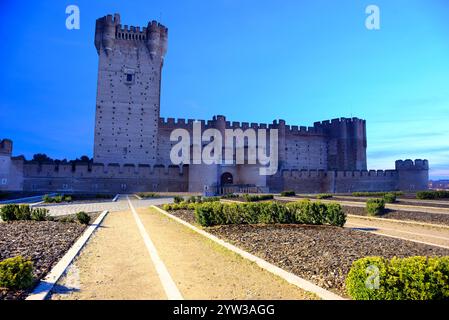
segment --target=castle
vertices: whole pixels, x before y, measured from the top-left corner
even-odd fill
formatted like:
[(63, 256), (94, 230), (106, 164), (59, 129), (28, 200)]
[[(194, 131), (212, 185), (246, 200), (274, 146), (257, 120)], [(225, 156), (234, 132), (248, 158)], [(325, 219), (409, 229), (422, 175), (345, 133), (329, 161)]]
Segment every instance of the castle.
[[(427, 190), (429, 165), (427, 160), (413, 160), (397, 161), (395, 170), (377, 171), (368, 171), (366, 152), (367, 144), (365, 120), (344, 118), (314, 123), (311, 127), (291, 126), (281, 119), (269, 124), (231, 122), (221, 115), (214, 116), (211, 120), (160, 119), (161, 78), (165, 55), (167, 51), (168, 29), (154, 20), (145, 28), (121, 25), (120, 16), (116, 14), (99, 18), (96, 23), (95, 44), (99, 58), (94, 145), (94, 163), (69, 164), (37, 163), (27, 161), (22, 157), (12, 157), (12, 140), (3, 140), (0, 144), (0, 190), (43, 192), (87, 192), (91, 193), (152, 191), (203, 192), (211, 194), (235, 192), (275, 192), (286, 190), (315, 193), (324, 192), (380, 191), (399, 190)], [(175, 129), (184, 129), (191, 134), (195, 123), (201, 126), (201, 132), (216, 128), (224, 137), (226, 131), (232, 129), (245, 137), (247, 130), (275, 129), (277, 133), (277, 169), (274, 175), (260, 175), (260, 163), (221, 163), (207, 164), (200, 162), (173, 164), (170, 157), (170, 152), (177, 142), (171, 135)], [(249, 152), (248, 142), (243, 138), (243, 144), (234, 146), (233, 152)], [(203, 146), (208, 142), (200, 141), (201, 146), (192, 143), (191, 148)]]

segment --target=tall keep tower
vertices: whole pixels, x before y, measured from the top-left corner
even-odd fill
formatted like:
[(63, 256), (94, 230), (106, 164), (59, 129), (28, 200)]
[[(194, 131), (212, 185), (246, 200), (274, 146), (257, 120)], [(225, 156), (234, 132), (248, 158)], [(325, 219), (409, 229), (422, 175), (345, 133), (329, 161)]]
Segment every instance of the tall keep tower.
[(96, 21), (95, 44), (99, 56), (94, 147), (94, 161), (99, 163), (138, 164), (155, 164), (157, 156), (158, 127), (160, 112), (161, 74), (164, 59), (167, 49), (167, 43), (168, 29), (155, 21), (150, 22), (146, 28), (122, 26), (120, 22), (120, 16), (116, 14), (104, 16)]

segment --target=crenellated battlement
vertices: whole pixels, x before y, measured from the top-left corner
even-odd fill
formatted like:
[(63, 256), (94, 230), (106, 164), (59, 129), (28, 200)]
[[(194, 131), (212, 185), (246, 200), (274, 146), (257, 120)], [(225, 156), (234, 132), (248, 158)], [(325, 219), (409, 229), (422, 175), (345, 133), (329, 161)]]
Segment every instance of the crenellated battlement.
[(13, 144), (12, 140), (6, 139), (2, 139), (4, 140), (0, 140), (0, 154), (11, 155), (12, 153), (13, 148)]
[(154, 20), (149, 22), (146, 27), (123, 25), (121, 23), (121, 19), (119, 14), (114, 14), (114, 16), (110, 15), (97, 19), (96, 24), (95, 45), (99, 54), (102, 47), (108, 55), (112, 50), (117, 41), (139, 41), (144, 43), (148, 49), (152, 58), (159, 56), (163, 59), (167, 51), (168, 33), (168, 28)]
[(287, 169), (283, 169), (280, 174), (284, 178), (292, 177), (295, 178), (315, 178), (334, 177), (340, 179), (358, 179), (364, 177), (397, 177), (399, 173), (395, 170), (367, 170), (345, 171), (337, 171), (315, 170), (309, 170)]
[(354, 117), (352, 118), (347, 118), (341, 117), (343, 118), (338, 118), (330, 120), (326, 120), (317, 122), (314, 123), (314, 127), (319, 128), (326, 127), (339, 126), (343, 124), (365, 124), (366, 120)]
[(294, 126), (286, 125), (285, 120), (274, 120), (271, 124), (263, 123), (256, 123), (232, 121), (227, 121), (224, 116), (218, 115), (220, 116), (215, 116), (210, 120), (201, 120), (178, 118), (159, 118), (159, 127), (163, 129), (174, 129), (178, 128), (191, 129), (194, 123), (197, 122), (201, 123), (203, 129), (214, 128), (220, 128), (220, 123), (227, 129), (240, 129), (245, 130), (250, 128), (255, 130), (262, 129), (276, 129), (285, 130), (285, 133), (295, 135), (295, 134), (306, 135), (322, 135), (324, 131), (320, 128), (301, 126)]
[(417, 159), (414, 161), (410, 159), (406, 159), (408, 160), (398, 160), (395, 162), (396, 170), (429, 170), (429, 164), (428, 160), (425, 160)]
[(107, 165), (99, 163), (90, 164), (86, 163), (70, 164), (71, 163), (57, 164), (51, 163), (45, 164), (41, 164), (33, 162), (25, 162), (23, 166), (24, 176), (28, 178), (46, 177), (57, 178), (138, 178), (154, 176), (158, 177), (170, 175), (170, 176), (183, 175), (185, 172), (185, 167), (179, 166), (158, 164), (153, 166), (149, 165), (144, 165), (126, 164), (122, 165), (116, 164), (109, 164)]

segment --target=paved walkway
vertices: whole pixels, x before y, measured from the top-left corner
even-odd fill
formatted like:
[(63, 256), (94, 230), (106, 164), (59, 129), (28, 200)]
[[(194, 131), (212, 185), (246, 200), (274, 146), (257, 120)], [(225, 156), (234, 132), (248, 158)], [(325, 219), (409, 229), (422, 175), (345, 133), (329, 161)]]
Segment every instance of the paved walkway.
[[(65, 204), (43, 205), (39, 205), (35, 207), (47, 208), (50, 212), (50, 215), (54, 216), (58, 216), (78, 213), (78, 212), (82, 211), (87, 212), (101, 212), (107, 210), (110, 212), (114, 212), (125, 211), (129, 210), (128, 203), (125, 196), (120, 196), (117, 202), (95, 202), (83, 203)], [(174, 202), (172, 198), (158, 198), (154, 199), (151, 199), (135, 201), (136, 208), (144, 207), (148, 207), (152, 205), (157, 205)]]
[(449, 229), (442, 227), (433, 227), (414, 224), (403, 223), (396, 221), (391, 221), (388, 219), (376, 219), (370, 220), (359, 217), (352, 216), (347, 218), (347, 222), (345, 227), (356, 229), (364, 231), (393, 237), (397, 237), (412, 241), (438, 246), (444, 247), (449, 249)]
[[(170, 290), (166, 289), (167, 280), (171, 279), (174, 285), (184, 299), (311, 299), (313, 296), (260, 268), (256, 265), (227, 250), (175, 221), (164, 216), (156, 210), (148, 208), (148, 202), (133, 200), (132, 205), (136, 208), (134, 215), (131, 210), (111, 212), (106, 218), (101, 227), (91, 239), (64, 278), (59, 282), (51, 299), (170, 299)], [(124, 206), (123, 199), (118, 205)]]

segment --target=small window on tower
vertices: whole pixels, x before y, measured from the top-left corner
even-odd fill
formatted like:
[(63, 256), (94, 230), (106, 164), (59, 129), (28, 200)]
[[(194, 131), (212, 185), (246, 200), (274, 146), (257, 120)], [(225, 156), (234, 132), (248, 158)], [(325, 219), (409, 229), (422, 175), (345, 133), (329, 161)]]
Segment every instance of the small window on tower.
[(128, 82), (132, 82), (133, 80), (133, 75), (131, 74), (127, 74), (126, 77), (126, 81)]

